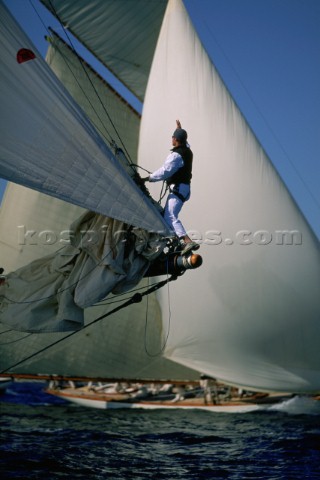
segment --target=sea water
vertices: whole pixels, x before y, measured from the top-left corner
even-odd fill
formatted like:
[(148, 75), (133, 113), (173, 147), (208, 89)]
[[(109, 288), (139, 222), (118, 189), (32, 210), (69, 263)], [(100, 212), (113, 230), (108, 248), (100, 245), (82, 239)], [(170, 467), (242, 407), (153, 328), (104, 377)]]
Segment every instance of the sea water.
[(285, 402), (275, 409), (251, 413), (230, 414), (188, 410), (155, 411), (133, 410), (99, 410), (77, 406), (43, 393), (43, 383), (14, 382), (0, 398), (1, 420), (0, 470), (2, 479), (16, 478), (25, 479), (120, 479), (224, 479), (241, 480), (248, 479), (285, 480), (320, 479), (320, 403), (306, 398), (297, 397)]

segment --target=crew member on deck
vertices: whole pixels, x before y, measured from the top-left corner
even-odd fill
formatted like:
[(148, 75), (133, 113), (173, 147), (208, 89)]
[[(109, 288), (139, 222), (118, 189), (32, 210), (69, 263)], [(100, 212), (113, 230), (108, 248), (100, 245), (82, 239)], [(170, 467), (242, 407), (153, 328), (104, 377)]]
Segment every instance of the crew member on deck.
[(166, 203), (164, 211), (164, 218), (167, 223), (180, 240), (182, 247), (182, 255), (192, 250), (197, 250), (199, 245), (191, 240), (178, 217), (183, 204), (190, 198), (190, 184), (192, 176), (192, 168), (193, 154), (187, 142), (187, 132), (181, 128), (180, 120), (176, 120), (177, 127), (172, 136), (172, 150), (161, 167), (147, 177), (141, 179), (144, 181), (156, 182), (166, 180), (170, 190)]

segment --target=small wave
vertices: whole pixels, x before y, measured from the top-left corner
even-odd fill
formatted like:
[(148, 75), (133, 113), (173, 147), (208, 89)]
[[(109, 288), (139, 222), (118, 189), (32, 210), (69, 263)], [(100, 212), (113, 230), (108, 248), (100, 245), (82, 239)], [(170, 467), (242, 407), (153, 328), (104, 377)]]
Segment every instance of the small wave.
[(283, 412), (294, 415), (320, 415), (320, 401), (308, 396), (296, 396), (277, 404), (273, 405), (267, 408), (267, 410), (278, 411)]
[(15, 390), (14, 388), (7, 387), (5, 393), (6, 395), (19, 396), (20, 394), (20, 392)]

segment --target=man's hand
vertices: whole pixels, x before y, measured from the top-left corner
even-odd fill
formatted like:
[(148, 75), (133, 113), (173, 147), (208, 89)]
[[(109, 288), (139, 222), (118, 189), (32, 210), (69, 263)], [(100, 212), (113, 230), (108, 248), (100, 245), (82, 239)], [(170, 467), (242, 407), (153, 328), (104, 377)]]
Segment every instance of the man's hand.
[(176, 125), (178, 129), (181, 129), (182, 128), (181, 125), (180, 121), (177, 119), (176, 121)]

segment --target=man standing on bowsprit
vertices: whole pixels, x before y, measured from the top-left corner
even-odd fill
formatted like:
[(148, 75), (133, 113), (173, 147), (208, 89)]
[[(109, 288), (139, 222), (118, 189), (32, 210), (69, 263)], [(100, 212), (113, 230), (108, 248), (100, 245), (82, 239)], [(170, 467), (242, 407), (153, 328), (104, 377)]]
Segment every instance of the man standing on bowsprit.
[(170, 190), (166, 203), (164, 211), (164, 219), (180, 240), (182, 251), (181, 253), (184, 254), (192, 250), (197, 250), (199, 245), (191, 240), (178, 217), (180, 211), (183, 205), (190, 197), (190, 186), (192, 175), (192, 166), (193, 154), (187, 142), (187, 132), (181, 128), (180, 120), (176, 120), (177, 127), (172, 136), (172, 148), (171, 152), (166, 159), (162, 167), (141, 180), (145, 181), (155, 182), (165, 180), (169, 186)]

